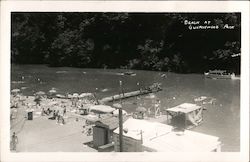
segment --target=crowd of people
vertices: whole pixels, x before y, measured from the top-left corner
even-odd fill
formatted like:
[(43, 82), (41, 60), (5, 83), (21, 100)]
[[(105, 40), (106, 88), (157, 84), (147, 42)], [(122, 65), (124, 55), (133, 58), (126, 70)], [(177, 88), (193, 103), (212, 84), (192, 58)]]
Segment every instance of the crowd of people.
[(45, 111), (43, 107), (41, 113), (41, 116), (49, 116), (48, 120), (49, 119), (52, 120), (56, 120), (57, 122), (55, 123), (60, 124), (62, 125), (66, 123), (65, 122), (64, 118), (66, 115), (67, 110), (66, 109), (66, 105), (65, 107), (64, 105), (63, 110), (59, 111), (61, 110), (52, 110), (49, 108), (46, 110)]

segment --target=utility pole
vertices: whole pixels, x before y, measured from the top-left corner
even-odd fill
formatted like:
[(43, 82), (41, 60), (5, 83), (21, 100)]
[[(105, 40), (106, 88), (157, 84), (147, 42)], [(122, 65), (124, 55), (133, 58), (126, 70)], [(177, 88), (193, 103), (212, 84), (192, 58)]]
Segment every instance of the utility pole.
[[(121, 97), (120, 95), (120, 102), (121, 107), (119, 109), (119, 134), (120, 148), (120, 152), (123, 152), (123, 121), (122, 106)], [(120, 94), (121, 96), (122, 95), (122, 81), (119, 81), (120, 85)]]
[(143, 132), (144, 131), (140, 130), (141, 140), (141, 144), (143, 144)]

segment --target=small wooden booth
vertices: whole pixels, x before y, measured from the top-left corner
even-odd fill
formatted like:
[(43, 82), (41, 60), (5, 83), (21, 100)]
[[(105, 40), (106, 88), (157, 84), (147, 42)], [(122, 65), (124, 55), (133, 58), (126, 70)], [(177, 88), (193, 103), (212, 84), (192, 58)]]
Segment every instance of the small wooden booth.
[[(111, 144), (113, 140), (113, 132), (118, 126), (119, 128), (119, 121), (118, 117), (114, 116), (106, 118), (105, 118), (95, 122), (95, 126), (93, 126), (93, 144), (95, 148), (98, 148), (98, 151), (102, 152), (103, 151), (109, 151), (110, 149), (106, 147), (112, 147), (113, 150), (113, 148)], [(127, 120), (126, 119), (126, 117), (123, 117), (123, 121)], [(105, 146), (106, 145), (108, 146)]]
[(177, 106), (167, 109), (165, 109), (167, 113), (167, 118), (168, 124), (169, 124), (175, 127), (175, 128), (183, 131), (185, 129), (191, 128), (198, 125), (202, 122), (203, 118), (203, 113), (202, 115), (203, 110), (202, 106), (199, 106), (195, 104), (188, 103), (184, 103)]
[(27, 120), (33, 120), (33, 117), (34, 109), (28, 109), (26, 110), (27, 114)]

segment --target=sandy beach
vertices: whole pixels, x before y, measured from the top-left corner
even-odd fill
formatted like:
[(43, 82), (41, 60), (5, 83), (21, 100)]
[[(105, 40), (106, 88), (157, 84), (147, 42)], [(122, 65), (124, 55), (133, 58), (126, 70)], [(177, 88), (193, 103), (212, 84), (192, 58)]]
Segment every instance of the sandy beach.
[[(76, 117), (70, 116), (72, 115), (69, 111), (67, 114), (64, 118), (65, 118), (65, 123), (64, 125), (56, 123), (56, 120), (50, 120), (48, 116), (41, 116), (39, 112), (41, 112), (41, 108), (34, 108), (33, 114), (33, 120), (27, 120), (27, 109), (25, 106), (21, 106), (15, 110), (16, 116), (13, 120), (11, 126), (11, 133), (16, 132), (18, 139), (17, 152), (96, 152), (96, 150), (91, 148), (84, 144), (92, 141), (92, 136), (87, 136), (86, 133), (82, 133), (83, 129), (82, 125), (85, 125), (85, 119), (80, 119), (76, 120)], [(31, 103), (32, 103), (30, 97), (25, 101)]]

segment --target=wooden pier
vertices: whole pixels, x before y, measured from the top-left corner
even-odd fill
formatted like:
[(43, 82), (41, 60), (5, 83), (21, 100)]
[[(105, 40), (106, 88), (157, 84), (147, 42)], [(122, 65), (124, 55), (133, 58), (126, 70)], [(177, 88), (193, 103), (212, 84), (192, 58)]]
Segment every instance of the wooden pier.
[(111, 96), (103, 98), (100, 101), (99, 99), (99, 103), (103, 103), (116, 101), (121, 99), (130, 98), (128, 97), (133, 97), (141, 95), (149, 94), (150, 93), (154, 93), (162, 90), (162, 88), (161, 88), (159, 83), (154, 83), (154, 84), (150, 86), (147, 88), (142, 89), (130, 92), (122, 93), (123, 94), (118, 94)]

